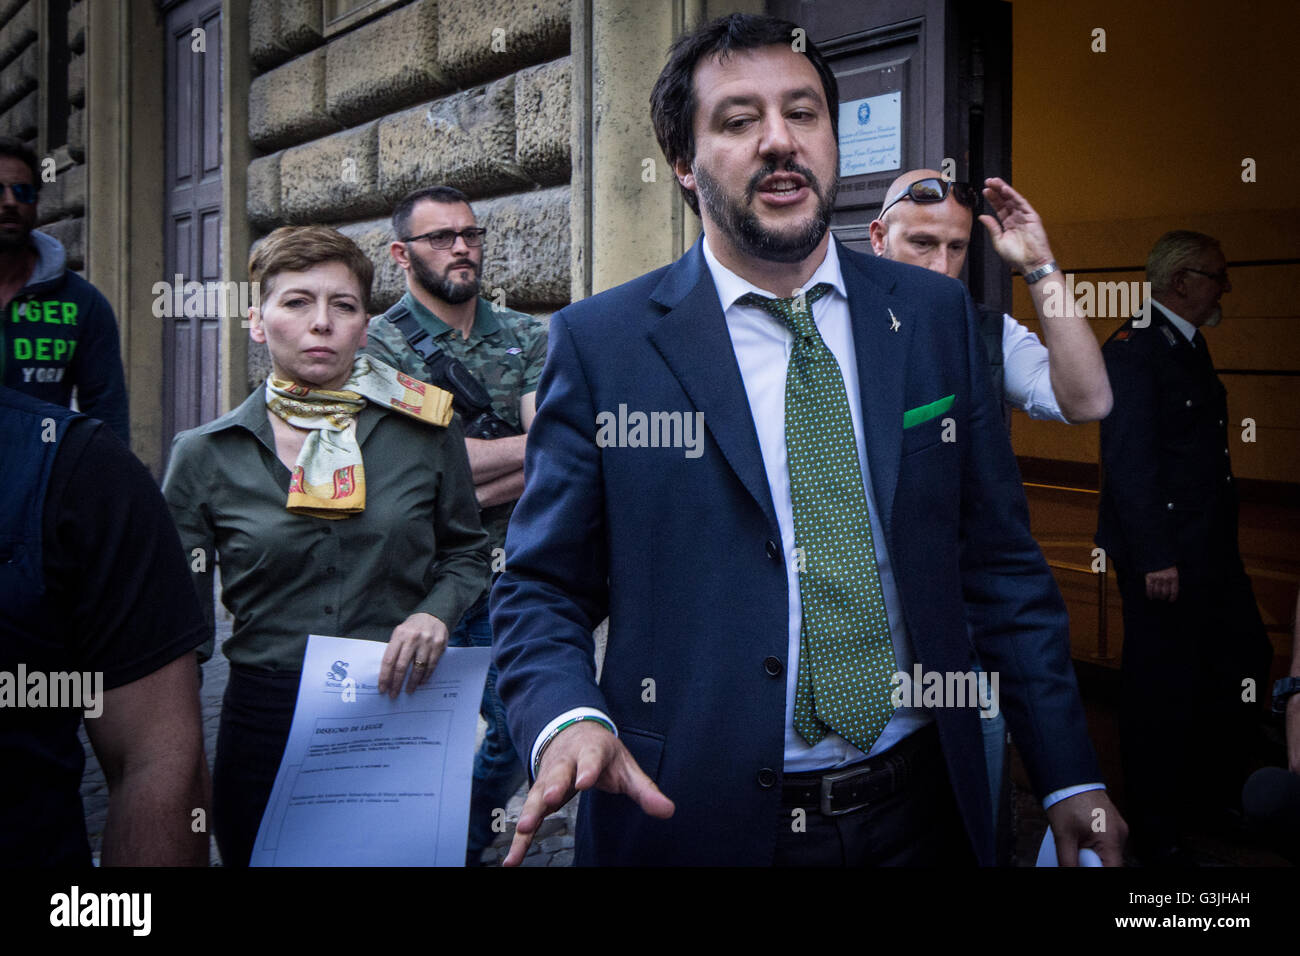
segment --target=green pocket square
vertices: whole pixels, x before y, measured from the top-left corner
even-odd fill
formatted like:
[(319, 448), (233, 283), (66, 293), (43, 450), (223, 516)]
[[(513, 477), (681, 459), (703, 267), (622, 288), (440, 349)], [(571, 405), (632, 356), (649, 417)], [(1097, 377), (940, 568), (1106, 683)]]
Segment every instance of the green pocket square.
[(916, 407), (905, 412), (903, 418), (903, 428), (907, 429), (936, 417), (950, 409), (954, 402), (955, 396), (951, 394), (945, 397), (930, 403)]

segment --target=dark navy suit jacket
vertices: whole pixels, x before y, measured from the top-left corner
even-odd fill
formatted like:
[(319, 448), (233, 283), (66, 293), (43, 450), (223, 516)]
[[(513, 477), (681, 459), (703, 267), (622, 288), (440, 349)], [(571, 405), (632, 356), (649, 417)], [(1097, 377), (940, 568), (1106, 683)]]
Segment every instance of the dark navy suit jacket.
[[(677, 805), (671, 820), (652, 820), (627, 797), (594, 791), (583, 796), (577, 832), (577, 862), (588, 864), (771, 864), (774, 852), (782, 770), (786, 678), (765, 663), (770, 656), (787, 663), (787, 585), (779, 532), (753, 421), (716, 290), (698, 242), (682, 260), (555, 313), (526, 456), (526, 487), (507, 534), (506, 567), (491, 596), (496, 659), (512, 737), (525, 759), (543, 726), (569, 708), (589, 705), (610, 714), (634, 759)], [(1069, 655), (1067, 616), (1060, 594), (1031, 533), (1020, 477), (989, 381), (973, 305), (958, 281), (840, 248), (858, 365), (869, 468), (916, 658), (927, 671), (971, 671), (977, 664), (1000, 673), (1000, 702), (1038, 794), (1101, 779), (1089, 741)], [(944, 753), (973, 849), (982, 864), (994, 861), (994, 841), (978, 710), (949, 708), (935, 711)], [(704, 454), (688, 458), (681, 447), (603, 447), (596, 441), (598, 413), (618, 413), (621, 403), (631, 412), (703, 412)], [(608, 614), (609, 640), (599, 683), (594, 670), (592, 629)], [(904, 429), (904, 412), (952, 396), (948, 411)], [(901, 326), (891, 331), (890, 308)]]

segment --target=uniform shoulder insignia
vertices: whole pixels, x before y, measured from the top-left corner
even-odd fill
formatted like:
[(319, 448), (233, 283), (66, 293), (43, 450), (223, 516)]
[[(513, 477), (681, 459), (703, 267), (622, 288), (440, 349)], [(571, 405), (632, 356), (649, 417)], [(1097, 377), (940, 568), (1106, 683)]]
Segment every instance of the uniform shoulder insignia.
[(1177, 344), (1174, 331), (1167, 325), (1160, 326), (1160, 330), (1168, 342), (1171, 347)]
[(1127, 340), (1131, 334), (1131, 330), (1126, 329), (1115, 332), (1114, 339), (1120, 341)]

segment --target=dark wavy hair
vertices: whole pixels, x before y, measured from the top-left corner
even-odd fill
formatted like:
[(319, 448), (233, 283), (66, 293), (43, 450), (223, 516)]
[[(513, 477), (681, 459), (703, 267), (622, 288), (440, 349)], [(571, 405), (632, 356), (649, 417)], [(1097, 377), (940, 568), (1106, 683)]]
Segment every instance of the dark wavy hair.
[[(693, 84), (693, 73), (700, 60), (714, 56), (724, 58), (733, 52), (780, 44), (792, 45), (800, 28), (792, 22), (768, 16), (736, 13), (716, 19), (676, 39), (668, 51), (668, 61), (658, 77), (650, 96), (652, 118), (657, 140), (671, 168), (680, 160), (692, 162), (695, 151), (693, 125), (697, 104)], [(838, 139), (838, 85), (830, 66), (812, 42), (803, 36), (801, 52), (809, 59), (820, 77), (830, 117), (833, 135)], [(686, 202), (698, 216), (699, 208), (697, 196), (678, 181)]]

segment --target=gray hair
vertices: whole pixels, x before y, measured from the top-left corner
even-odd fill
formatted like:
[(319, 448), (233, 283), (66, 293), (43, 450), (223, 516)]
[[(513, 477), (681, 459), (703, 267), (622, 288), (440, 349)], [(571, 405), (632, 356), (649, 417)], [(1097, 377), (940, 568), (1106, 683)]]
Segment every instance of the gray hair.
[(1174, 230), (1166, 233), (1159, 238), (1150, 251), (1146, 266), (1146, 275), (1153, 292), (1160, 293), (1170, 289), (1174, 275), (1207, 249), (1220, 249), (1220, 242), (1212, 236), (1190, 230)]

